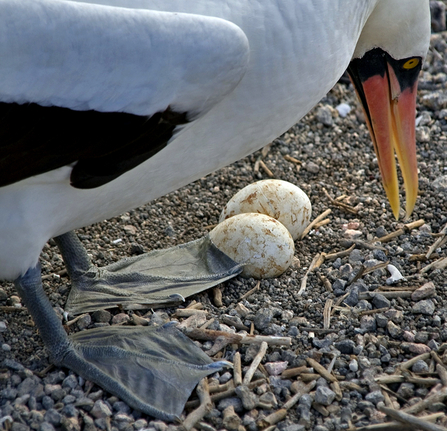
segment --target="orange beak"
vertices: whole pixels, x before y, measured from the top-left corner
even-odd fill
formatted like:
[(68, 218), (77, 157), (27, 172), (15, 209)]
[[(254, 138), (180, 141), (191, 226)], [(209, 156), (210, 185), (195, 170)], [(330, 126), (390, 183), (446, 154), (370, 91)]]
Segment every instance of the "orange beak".
[(415, 121), (417, 78), (419, 73), (421, 60), (417, 58), (396, 61), (383, 51), (376, 48), (360, 59), (353, 60), (348, 70), (358, 96), (361, 101), (378, 160), (384, 188), (394, 215), (398, 220), (400, 210), (399, 189), (395, 159), (395, 153), (399, 162), (406, 192), (406, 216), (410, 216), (414, 208), (418, 192), (418, 180), (415, 139)]

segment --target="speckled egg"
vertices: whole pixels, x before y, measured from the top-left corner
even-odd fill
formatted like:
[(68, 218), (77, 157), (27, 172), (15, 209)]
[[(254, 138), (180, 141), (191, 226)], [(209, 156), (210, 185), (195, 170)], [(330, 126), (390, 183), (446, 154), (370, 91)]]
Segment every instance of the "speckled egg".
[(237, 262), (245, 265), (241, 276), (246, 277), (253, 277), (259, 279), (276, 277), (283, 273), (291, 264), (294, 256), (294, 242), (289, 232), (283, 224), (271, 217), (264, 214), (254, 213), (245, 213), (236, 215), (220, 223), (210, 233), (210, 238), (217, 247)]
[(278, 180), (262, 180), (249, 185), (241, 190), (229, 200), (222, 212), (220, 218), (220, 222), (241, 213), (258, 213), (265, 214), (279, 221), (288, 229), (294, 240), (298, 239), (310, 222), (311, 214), (311, 204), (309, 198), (300, 188), (289, 182)]

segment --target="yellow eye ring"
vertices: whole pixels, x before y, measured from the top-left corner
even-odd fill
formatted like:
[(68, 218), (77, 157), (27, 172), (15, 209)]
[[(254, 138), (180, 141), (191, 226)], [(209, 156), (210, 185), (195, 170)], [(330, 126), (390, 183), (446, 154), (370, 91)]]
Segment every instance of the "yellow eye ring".
[(417, 58), (413, 58), (408, 60), (403, 64), (403, 68), (409, 70), (407, 69), (412, 69), (416, 67), (419, 63), (419, 59)]

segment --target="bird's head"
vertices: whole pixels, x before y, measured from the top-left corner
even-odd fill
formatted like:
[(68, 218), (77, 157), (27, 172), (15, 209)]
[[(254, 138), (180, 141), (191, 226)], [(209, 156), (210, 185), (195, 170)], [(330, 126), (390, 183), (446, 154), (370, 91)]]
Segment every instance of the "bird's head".
[(412, 213), (418, 192), (418, 181), (415, 138), (415, 118), (417, 82), (422, 63), (428, 49), (430, 34), (429, 0), (378, 0), (362, 30), (348, 71), (364, 110), (365, 116), (374, 145), (385, 191), (396, 219), (399, 215), (400, 204), (399, 199), (399, 187), (395, 159), (396, 153), (400, 166), (406, 191), (406, 211), (407, 217)]

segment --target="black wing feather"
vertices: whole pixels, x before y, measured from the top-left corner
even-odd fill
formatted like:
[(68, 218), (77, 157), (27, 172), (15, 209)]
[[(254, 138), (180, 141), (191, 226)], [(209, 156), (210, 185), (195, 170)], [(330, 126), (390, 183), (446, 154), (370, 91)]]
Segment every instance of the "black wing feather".
[(187, 113), (179, 113), (168, 109), (148, 117), (125, 113), (89, 111), (78, 111), (56, 106), (46, 107), (36, 104), (0, 103), (0, 187), (77, 162), (74, 166), (71, 175), (71, 183), (73, 187), (84, 189), (98, 187), (111, 181), (150, 158), (166, 146), (178, 125), (187, 123)]

